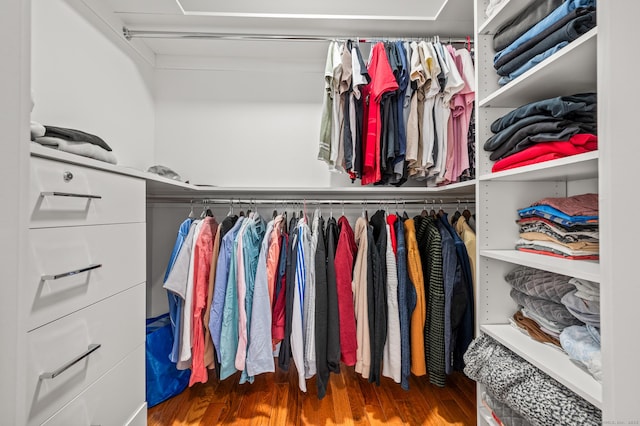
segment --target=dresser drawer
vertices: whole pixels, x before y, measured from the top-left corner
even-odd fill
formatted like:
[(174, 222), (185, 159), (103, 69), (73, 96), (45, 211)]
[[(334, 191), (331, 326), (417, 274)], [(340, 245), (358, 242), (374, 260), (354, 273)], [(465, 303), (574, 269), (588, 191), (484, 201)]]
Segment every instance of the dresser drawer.
[(144, 343), (67, 405), (45, 422), (45, 426), (88, 426), (92, 425), (111, 426), (124, 426), (144, 404), (145, 396), (145, 346)]
[(30, 165), (31, 175), (29, 205), (30, 228), (134, 222), (145, 222), (145, 184), (143, 180), (81, 166), (44, 159), (32, 157)]
[[(26, 415), (29, 425), (40, 424), (89, 386), (145, 341), (145, 284), (140, 284), (81, 310), (27, 333), (26, 343), (27, 353), (26, 391), (27, 411)], [(96, 350), (83, 357), (94, 345), (100, 345)], [(145, 364), (141, 364), (138, 368), (143, 369)]]
[(30, 330), (140, 283), (146, 280), (146, 223), (132, 223), (126, 224), (34, 229), (29, 229), (29, 264), (26, 282), (23, 287), (27, 325)]

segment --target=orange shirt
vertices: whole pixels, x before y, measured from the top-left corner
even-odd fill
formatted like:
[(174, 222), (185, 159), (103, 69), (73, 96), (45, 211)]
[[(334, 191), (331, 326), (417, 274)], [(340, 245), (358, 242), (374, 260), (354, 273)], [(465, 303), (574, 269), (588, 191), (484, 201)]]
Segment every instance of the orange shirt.
[(413, 219), (408, 219), (404, 222), (407, 251), (407, 262), (409, 277), (416, 290), (416, 306), (411, 316), (411, 324), (410, 328), (411, 342), (411, 372), (418, 377), (426, 374), (426, 367), (424, 343), (424, 328), (426, 320), (426, 304), (423, 273), (420, 255), (415, 232), (415, 224)]

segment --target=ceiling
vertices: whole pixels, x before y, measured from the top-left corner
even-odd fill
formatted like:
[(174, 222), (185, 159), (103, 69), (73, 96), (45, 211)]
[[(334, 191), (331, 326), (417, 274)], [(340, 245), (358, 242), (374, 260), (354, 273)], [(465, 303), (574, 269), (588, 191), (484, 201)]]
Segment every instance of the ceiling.
[[(225, 1), (201, 0), (102, 0), (102, 4), (128, 29), (140, 31), (199, 32), (238, 35), (267, 35), (375, 38), (424, 37), (438, 35), (442, 37), (462, 37), (473, 34), (473, 0), (326, 0), (320, 1), (280, 0), (247, 0)], [(326, 48), (326, 43), (301, 43), (273, 41), (208, 40), (189, 38), (148, 36), (141, 39), (155, 55), (210, 57), (248, 56), (269, 57), (283, 49), (293, 56), (303, 50), (308, 51), (315, 57)]]

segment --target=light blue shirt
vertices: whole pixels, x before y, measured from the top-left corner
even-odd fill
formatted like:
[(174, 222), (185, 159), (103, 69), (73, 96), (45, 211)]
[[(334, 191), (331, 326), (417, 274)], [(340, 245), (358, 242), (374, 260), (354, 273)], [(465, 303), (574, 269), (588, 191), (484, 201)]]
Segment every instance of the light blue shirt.
[(230, 266), (231, 254), (237, 234), (245, 218), (241, 216), (223, 238), (220, 244), (220, 248), (217, 262), (214, 293), (210, 313), (209, 328), (218, 359), (221, 360), (221, 354), (220, 350), (223, 313), (226, 295), (226, 291)]
[(499, 79), (498, 83), (501, 85), (505, 85), (518, 77), (537, 65), (539, 63), (543, 61), (554, 54), (561, 49), (567, 46), (570, 42), (564, 41), (551, 48), (548, 50), (537, 55), (531, 59), (526, 63), (519, 68), (514, 71), (507, 76), (503, 76)]
[(513, 51), (523, 44), (530, 40), (554, 24), (574, 10), (583, 7), (595, 7), (597, 1), (593, 0), (568, 0), (552, 12), (546, 17), (531, 28), (508, 46), (501, 51), (496, 53), (494, 57), (494, 63), (498, 61), (500, 58), (508, 53)]
[[(173, 334), (173, 339), (172, 350), (169, 356), (170, 361), (177, 363), (179, 359), (182, 322), (182, 315), (187, 281), (192, 249), (192, 243), (195, 236), (196, 221), (189, 219), (180, 225), (178, 237), (169, 264), (163, 287), (168, 291), (170, 315)], [(179, 241), (181, 246), (176, 250)], [(185, 230), (188, 232), (182, 237)]]
[[(254, 291), (259, 258), (261, 255), (261, 244), (265, 235), (265, 231), (266, 223), (256, 211), (256, 215), (252, 218), (243, 235), (243, 254), (244, 260), (246, 289), (245, 300), (247, 344), (247, 351), (251, 340), (250, 329), (252, 321), (252, 310), (254, 298)], [(253, 375), (249, 375), (246, 370), (246, 357), (245, 359), (245, 368), (242, 372), (240, 380), (240, 384), (247, 382), (253, 383), (254, 380)]]
[[(172, 335), (174, 340), (172, 354), (168, 357), (173, 361), (177, 355), (177, 349), (179, 345), (175, 344), (176, 340), (179, 342), (179, 332), (178, 335), (178, 339), (176, 339), (176, 330), (181, 322), (182, 308), (182, 300), (178, 295), (169, 290), (167, 292)], [(187, 218), (180, 226), (175, 244), (169, 260), (163, 283), (166, 283), (177, 257), (188, 234), (193, 219)]]

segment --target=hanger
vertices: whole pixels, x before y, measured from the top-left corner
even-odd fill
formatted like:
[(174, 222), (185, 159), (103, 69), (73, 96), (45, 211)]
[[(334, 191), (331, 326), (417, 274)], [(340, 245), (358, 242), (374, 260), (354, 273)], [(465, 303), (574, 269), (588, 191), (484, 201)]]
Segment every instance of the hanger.
[(435, 209), (435, 200), (432, 200), (432, 207), (429, 213), (429, 217), (430, 216), (434, 218), (437, 216)]
[(461, 216), (460, 207), (460, 200), (457, 200), (457, 205), (456, 210), (452, 216), (451, 220), (451, 224), (454, 225)]
[(233, 207), (233, 201), (231, 198), (229, 201), (229, 210), (226, 217), (233, 216), (234, 212)]
[(244, 217), (245, 215), (242, 204), (242, 202), (243, 201), (239, 200), (240, 208), (239, 216)]
[(193, 208), (193, 200), (190, 200), (190, 211), (188, 215), (188, 218), (194, 219), (195, 217), (194, 211)]
[(341, 203), (341, 216), (345, 216), (344, 204), (344, 200), (342, 200)]
[(463, 215), (468, 222), (471, 217), (471, 213), (468, 209), (466, 204), (462, 213), (462, 217)]
[(277, 205), (275, 200), (274, 202), (274, 209), (272, 215), (272, 219), (275, 219), (277, 215)]
[(446, 214), (445, 213), (442, 207), (442, 202), (443, 202), (441, 198), (440, 203), (440, 207), (438, 212), (438, 216), (442, 216)]
[[(420, 216), (425, 217), (428, 215), (427, 209), (426, 206), (427, 201), (425, 199), (425, 203), (423, 205), (423, 209), (420, 215)], [(433, 213), (433, 210), (432, 211)]]

